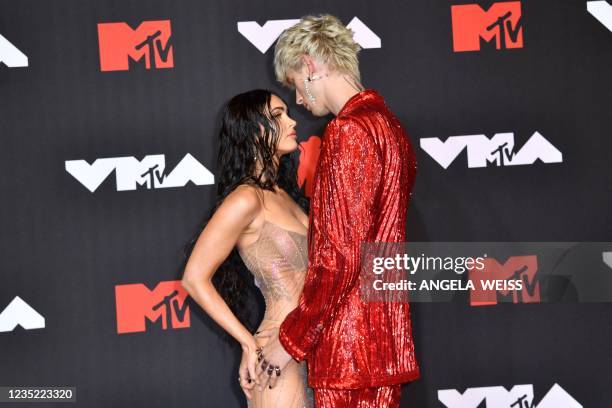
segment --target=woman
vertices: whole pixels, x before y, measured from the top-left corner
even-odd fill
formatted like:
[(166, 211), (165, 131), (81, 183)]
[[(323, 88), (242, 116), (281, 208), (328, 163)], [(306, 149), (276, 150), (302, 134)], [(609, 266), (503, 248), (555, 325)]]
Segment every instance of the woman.
[[(266, 301), (266, 312), (257, 332), (278, 327), (288, 313), (297, 306), (307, 267), (307, 239), (308, 217), (294, 199), (299, 199), (294, 168), (290, 160), (280, 159), (298, 149), (295, 128), (296, 122), (289, 117), (287, 106), (278, 96), (264, 90), (254, 90), (236, 96), (229, 101), (223, 114), (218, 161), (218, 202), (215, 211), (196, 241), (186, 265), (182, 282), (183, 286), (208, 315), (241, 345), (243, 352), (239, 380), (251, 407), (312, 407), (311, 395), (307, 391), (305, 365), (293, 361), (281, 372), (272, 366), (266, 368), (272, 385), (264, 390), (255, 386), (256, 372), (249, 373), (246, 366), (262, 365), (257, 356), (267, 338), (256, 338), (246, 327), (244, 304), (238, 279), (240, 267), (246, 265), (252, 274)], [(244, 264), (237, 258), (235, 248)]]

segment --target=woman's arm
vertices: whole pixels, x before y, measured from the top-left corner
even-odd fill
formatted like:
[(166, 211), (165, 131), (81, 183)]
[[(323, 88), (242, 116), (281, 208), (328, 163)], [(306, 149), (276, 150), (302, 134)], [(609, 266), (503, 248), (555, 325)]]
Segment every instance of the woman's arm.
[(255, 351), (258, 346), (254, 337), (235, 316), (213, 285), (212, 278), (217, 269), (231, 252), (242, 234), (249, 229), (250, 225), (261, 211), (261, 205), (255, 189), (246, 187), (239, 187), (227, 197), (214, 214), (198, 238), (185, 268), (182, 280), (182, 285), (190, 295), (212, 319), (241, 344), (243, 350), (250, 353)]

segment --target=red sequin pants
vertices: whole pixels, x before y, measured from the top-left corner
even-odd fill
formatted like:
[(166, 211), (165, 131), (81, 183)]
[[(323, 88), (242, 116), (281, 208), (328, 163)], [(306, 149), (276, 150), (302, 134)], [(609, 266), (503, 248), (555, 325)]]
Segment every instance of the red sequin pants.
[(396, 385), (370, 388), (347, 390), (337, 389), (314, 388), (315, 405), (318, 408), (398, 408), (400, 403), (401, 389), (401, 384)]

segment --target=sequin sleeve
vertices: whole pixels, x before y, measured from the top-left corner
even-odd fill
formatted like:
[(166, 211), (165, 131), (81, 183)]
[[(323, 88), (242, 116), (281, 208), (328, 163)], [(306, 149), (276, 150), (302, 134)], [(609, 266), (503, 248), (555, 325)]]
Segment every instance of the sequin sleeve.
[(323, 328), (327, 326), (351, 289), (357, 283), (360, 269), (360, 244), (368, 239), (375, 217), (374, 207), (381, 174), (381, 163), (379, 150), (370, 131), (356, 119), (349, 117), (336, 117), (326, 129), (321, 150), (311, 205), (309, 248), (309, 265), (298, 307), (287, 316), (280, 329), (279, 338), (285, 349), (297, 360), (304, 360), (317, 343)]

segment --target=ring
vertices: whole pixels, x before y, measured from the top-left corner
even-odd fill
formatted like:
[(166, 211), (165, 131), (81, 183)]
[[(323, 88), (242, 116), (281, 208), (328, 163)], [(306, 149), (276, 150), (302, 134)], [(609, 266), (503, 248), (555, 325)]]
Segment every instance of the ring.
[(274, 370), (274, 366), (273, 365), (269, 365), (271, 366), (268, 366), (267, 371), (268, 376), (271, 376)]
[(267, 366), (268, 366), (269, 362), (268, 364), (267, 360), (264, 359), (261, 365), (262, 371), (265, 371)]
[(281, 375), (281, 371), (279, 366), (276, 366), (275, 370), (277, 378), (278, 377)]
[(241, 379), (242, 380), (240, 376), (238, 378), (239, 383), (240, 381), (241, 383)]
[(261, 361), (264, 357), (263, 353), (259, 353), (261, 354), (258, 354), (257, 361), (258, 363), (261, 362)]

